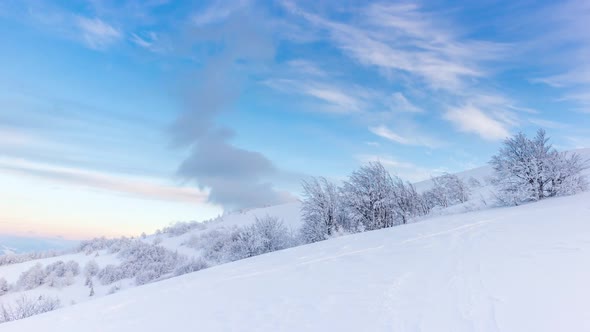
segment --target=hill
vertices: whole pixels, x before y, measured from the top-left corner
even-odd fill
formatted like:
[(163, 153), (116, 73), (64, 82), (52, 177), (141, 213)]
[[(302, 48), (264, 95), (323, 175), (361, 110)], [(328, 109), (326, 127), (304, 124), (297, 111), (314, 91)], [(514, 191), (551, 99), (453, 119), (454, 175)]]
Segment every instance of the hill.
[(436, 217), (419, 223), (347, 236), (246, 259), (175, 278), (127, 290), (110, 296), (23, 320), (0, 325), (0, 331), (35, 331), (47, 326), (59, 331), (192, 331), (196, 329), (211, 331), (325, 331), (330, 330), (359, 331), (590, 331), (590, 320), (586, 308), (590, 305), (589, 266), (583, 263), (590, 254), (590, 192), (576, 196), (558, 198), (517, 207), (491, 209), (457, 215)]

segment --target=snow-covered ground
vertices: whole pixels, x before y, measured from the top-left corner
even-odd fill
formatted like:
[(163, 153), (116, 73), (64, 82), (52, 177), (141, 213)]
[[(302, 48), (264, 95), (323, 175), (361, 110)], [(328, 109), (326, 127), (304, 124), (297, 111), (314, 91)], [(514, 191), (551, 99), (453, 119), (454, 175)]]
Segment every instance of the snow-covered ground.
[(272, 253), (218, 266), (183, 276), (123, 291), (113, 295), (26, 319), (0, 325), (0, 331), (36, 331), (49, 326), (56, 331), (248, 331), (590, 331), (590, 319), (587, 310), (590, 305), (590, 265), (585, 263), (590, 255), (590, 192), (575, 196), (552, 199), (517, 207), (491, 209), (449, 216), (440, 216), (409, 225), (352, 235)]

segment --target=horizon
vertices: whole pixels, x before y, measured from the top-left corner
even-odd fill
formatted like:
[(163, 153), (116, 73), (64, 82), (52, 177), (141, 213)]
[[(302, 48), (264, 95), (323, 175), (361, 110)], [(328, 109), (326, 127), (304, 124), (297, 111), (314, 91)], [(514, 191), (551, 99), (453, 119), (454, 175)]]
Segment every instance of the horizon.
[(529, 134), (544, 127), (558, 151), (590, 147), (590, 39), (584, 29), (590, 5), (583, 1), (518, 3), (426, 1), (418, 3), (338, 2), (313, 3), (240, 1), (208, 1), (200, 3), (158, 1), (146, 3), (131, 0), (77, 3), (21, 1), (0, 4), (0, 32), (5, 38), (0, 55), (4, 68), (0, 87), (0, 235), (75, 239), (150, 233), (173, 222), (210, 219), (229, 211), (285, 203), (299, 197), (301, 179), (318, 175), (339, 181), (364, 163), (380, 160), (391, 173), (414, 183), (444, 172), (459, 172), (485, 165), (505, 138), (520, 131)]

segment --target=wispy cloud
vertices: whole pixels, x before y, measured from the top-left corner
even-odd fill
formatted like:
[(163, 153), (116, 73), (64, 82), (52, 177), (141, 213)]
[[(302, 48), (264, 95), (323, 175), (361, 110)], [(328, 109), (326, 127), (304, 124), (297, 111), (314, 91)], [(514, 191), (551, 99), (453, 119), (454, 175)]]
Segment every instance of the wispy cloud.
[(528, 120), (530, 123), (543, 128), (548, 129), (564, 129), (569, 127), (569, 125), (567, 124), (556, 121), (549, 120), (540, 118), (529, 118)]
[(241, 10), (247, 7), (252, 1), (246, 0), (236, 0), (234, 1), (214, 1), (213, 4), (205, 8), (196, 12), (191, 19), (192, 23), (198, 26), (210, 24), (215, 23), (222, 21), (226, 19), (236, 11)]
[(473, 105), (466, 105), (464, 106), (451, 108), (445, 113), (444, 118), (451, 122), (461, 131), (469, 133), (474, 133), (487, 140), (498, 140), (503, 139), (509, 136), (509, 132), (507, 124), (492, 117), (480, 109)]
[(104, 190), (136, 197), (144, 199), (148, 199), (197, 204), (202, 204), (206, 202), (208, 196), (207, 192), (198, 190), (193, 188), (177, 186), (165, 184), (155, 179), (149, 179), (125, 177), (82, 169), (58, 166), (42, 163), (37, 163), (19, 159), (3, 158), (0, 161), (0, 170), (30, 176), (41, 178), (51, 181), (60, 183)]
[(291, 94), (298, 94), (310, 97), (322, 102), (325, 107), (321, 107), (316, 110), (318, 110), (336, 113), (340, 113), (359, 112), (368, 108), (367, 97), (368, 92), (361, 88), (355, 89), (343, 87), (333, 84), (311, 80), (281, 79), (272, 79), (264, 82), (268, 87)]
[(588, 60), (590, 56), (590, 34), (588, 34), (588, 17), (590, 17), (590, 2), (583, 0), (570, 0), (551, 3), (532, 14), (530, 19), (527, 23), (540, 31), (534, 41), (536, 46), (532, 50), (537, 53), (543, 52), (542, 62), (533, 58), (533, 62), (539, 66), (540, 71), (548, 74), (531, 78), (531, 81), (546, 84), (552, 87), (560, 89), (563, 96), (567, 96), (560, 101), (572, 102), (579, 106), (573, 110), (590, 110), (590, 100), (586, 98), (576, 98), (590, 93), (590, 64)]
[(417, 113), (422, 113), (423, 111), (421, 108), (415, 105), (411, 102), (400, 92), (397, 92), (392, 95), (391, 100), (391, 109), (394, 111), (404, 112)]
[(102, 49), (111, 45), (118, 41), (123, 37), (120, 31), (102, 20), (97, 18), (79, 17), (76, 19), (78, 27), (81, 29), (83, 41), (91, 48), (96, 49)]
[(392, 70), (411, 75), (422, 80), (432, 87), (445, 90), (459, 88), (465, 79), (481, 77), (486, 74), (479, 62), (497, 57), (503, 53), (505, 46), (500, 44), (480, 41), (462, 41), (441, 24), (437, 26), (435, 17), (422, 11), (418, 5), (410, 4), (374, 4), (364, 10), (361, 24), (352, 24), (333, 21), (303, 10), (292, 3), (286, 2), (285, 6), (291, 13), (301, 16), (317, 27), (328, 32), (330, 38), (343, 52), (363, 65), (376, 67), (385, 70)]
[(374, 134), (390, 141), (398, 143), (404, 145), (419, 146), (423, 146), (431, 148), (439, 147), (443, 144), (440, 140), (437, 141), (429, 137), (423, 136), (415, 132), (406, 134), (399, 134), (394, 132), (382, 124), (378, 126), (370, 127), (369, 130)]

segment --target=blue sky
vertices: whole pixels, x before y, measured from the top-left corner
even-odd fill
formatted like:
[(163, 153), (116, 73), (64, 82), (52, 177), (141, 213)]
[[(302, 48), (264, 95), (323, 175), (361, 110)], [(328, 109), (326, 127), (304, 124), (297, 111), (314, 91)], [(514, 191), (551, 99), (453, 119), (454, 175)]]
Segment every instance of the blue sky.
[(444, 171), (455, 172), (485, 164), (506, 135), (546, 128), (558, 149), (590, 147), (590, 36), (587, 31), (590, 8), (588, 1), (478, 1), (370, 2), (360, 1), (226, 1), (174, 2), (163, 0), (141, 1), (24, 1), (3, 1), (0, 5), (0, 64), (0, 234), (61, 235), (72, 238), (100, 235), (139, 234), (178, 220), (204, 220), (229, 210), (285, 202), (297, 198), (301, 178), (318, 174), (338, 181), (366, 161), (379, 160), (394, 173), (413, 182)]

